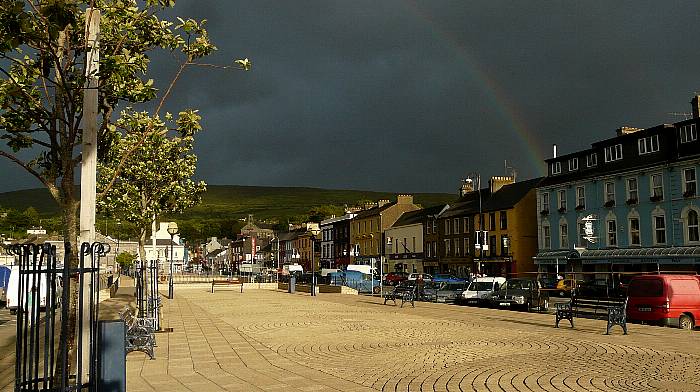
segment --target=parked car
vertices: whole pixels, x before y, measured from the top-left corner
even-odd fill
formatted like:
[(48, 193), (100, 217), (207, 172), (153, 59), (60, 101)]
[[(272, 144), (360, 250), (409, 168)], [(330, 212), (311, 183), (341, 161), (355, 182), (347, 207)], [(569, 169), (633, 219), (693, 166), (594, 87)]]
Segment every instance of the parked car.
[(417, 291), (418, 291), (417, 299), (422, 301), (433, 302), (437, 302), (437, 293), (441, 283), (437, 283), (429, 281), (427, 281), (422, 284), (417, 283), (418, 287)]
[(469, 284), (465, 281), (461, 282), (446, 282), (441, 284), (436, 293), (436, 301), (441, 302), (450, 303), (457, 302), (458, 300), (466, 289)]
[(386, 274), (384, 278), (384, 283), (387, 285), (391, 286), (395, 286), (401, 282), (407, 280), (408, 278), (408, 274), (404, 272), (391, 272), (387, 274)]
[(468, 286), (466, 290), (462, 294), (459, 302), (469, 305), (484, 305), (489, 304), (489, 300), (491, 295), (494, 291), (499, 289), (500, 286), (506, 282), (506, 278), (502, 277), (480, 277), (474, 279)]
[(635, 277), (631, 280), (628, 289), (627, 317), (632, 321), (639, 321), (670, 326), (674, 326), (690, 330), (694, 329), (700, 316), (700, 275), (644, 275)]
[(547, 292), (543, 290), (543, 286), (541, 282), (535, 279), (517, 278), (513, 278), (506, 281), (506, 283), (501, 285), (499, 289), (494, 292), (490, 299), (493, 306), (498, 307), (514, 308), (519, 307), (531, 311), (536, 308), (541, 311), (548, 310), (549, 296)]
[(457, 277), (451, 274), (435, 274), (433, 277), (432, 281), (435, 282), (457, 283), (462, 283), (466, 282), (466, 279)]
[(625, 290), (620, 287), (615, 285), (612, 280), (602, 279), (596, 279), (592, 280), (577, 282), (575, 294), (577, 296), (585, 298), (625, 298)]
[(555, 289), (558, 296), (563, 297), (570, 297), (574, 288), (583, 283), (584, 282), (580, 280), (568, 279), (562, 279), (557, 282)]
[(421, 280), (421, 279), (425, 282), (429, 282), (433, 280), (433, 279), (432, 275), (423, 273), (412, 273), (408, 276), (407, 280), (413, 280), (411, 281)]

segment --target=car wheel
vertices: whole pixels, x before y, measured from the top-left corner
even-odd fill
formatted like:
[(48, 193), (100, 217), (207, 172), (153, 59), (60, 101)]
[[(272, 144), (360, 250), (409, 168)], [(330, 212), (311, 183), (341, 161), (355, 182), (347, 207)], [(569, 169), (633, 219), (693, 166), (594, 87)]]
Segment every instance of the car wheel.
[(690, 316), (686, 315), (681, 315), (679, 319), (679, 326), (681, 329), (692, 330), (693, 330), (695, 325), (693, 320)]
[(375, 294), (379, 294), (380, 292), (380, 288), (379, 286), (375, 286), (373, 290), (374, 295)]
[(10, 309), (10, 313), (11, 315), (15, 315), (17, 313), (17, 309)]
[(565, 297), (565, 292), (563, 291), (559, 291), (559, 296), (561, 297)]

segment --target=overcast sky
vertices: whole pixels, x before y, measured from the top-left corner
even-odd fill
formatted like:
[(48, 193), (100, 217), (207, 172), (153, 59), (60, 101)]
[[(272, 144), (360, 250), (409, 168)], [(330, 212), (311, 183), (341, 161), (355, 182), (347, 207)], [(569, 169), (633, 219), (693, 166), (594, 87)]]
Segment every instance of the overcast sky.
[[(700, 87), (700, 52), (694, 48), (700, 32), (700, 2), (616, 2), (456, 1), (368, 0), (270, 1), (178, 0), (175, 15), (208, 19), (208, 31), (220, 50), (207, 61), (226, 64), (235, 58), (251, 58), (252, 72), (189, 69), (175, 89), (168, 110), (191, 106), (200, 110), (205, 128), (195, 145), (199, 160), (198, 176), (211, 184), (298, 186), (402, 192), (456, 192), (460, 178), (476, 170), (483, 176), (502, 175), (506, 159), (522, 180), (545, 174), (542, 160), (551, 156), (552, 143), (558, 144), (560, 155), (590, 146), (592, 142), (613, 136), (615, 129), (623, 125), (645, 127), (682, 120), (671, 112), (690, 112), (689, 100)], [(6, 190), (40, 186), (29, 175), (0, 160)], [(163, 88), (174, 72), (173, 60), (166, 56), (154, 59), (154, 79)]]

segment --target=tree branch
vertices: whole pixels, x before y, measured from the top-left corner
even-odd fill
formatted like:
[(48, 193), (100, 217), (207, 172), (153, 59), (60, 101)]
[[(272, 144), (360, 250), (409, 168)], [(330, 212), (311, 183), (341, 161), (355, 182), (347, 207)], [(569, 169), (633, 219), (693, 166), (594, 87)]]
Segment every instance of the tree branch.
[(60, 201), (60, 196), (59, 192), (57, 188), (54, 184), (50, 182), (39, 173), (26, 163), (21, 161), (15, 156), (4, 151), (0, 150), (0, 156), (4, 156), (18, 165), (23, 168), (39, 180), (49, 191), (56, 201)]

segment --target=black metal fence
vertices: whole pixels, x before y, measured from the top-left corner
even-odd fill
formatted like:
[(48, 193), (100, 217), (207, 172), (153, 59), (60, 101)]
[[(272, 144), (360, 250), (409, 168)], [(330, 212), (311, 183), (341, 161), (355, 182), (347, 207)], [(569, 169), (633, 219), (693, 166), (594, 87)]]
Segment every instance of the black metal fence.
[[(99, 259), (110, 250), (103, 243), (92, 243), (83, 243), (80, 250), (78, 267), (70, 267), (71, 249), (69, 242), (64, 245), (65, 259), (62, 265), (57, 260), (56, 247), (47, 243), (42, 245), (28, 244), (11, 246), (11, 252), (19, 258), (19, 271), (15, 375), (15, 391), (95, 391), (97, 322), (99, 297)], [(70, 313), (70, 302), (76, 305), (74, 317)]]
[(139, 318), (147, 318), (155, 320), (154, 330), (160, 330), (160, 315), (161, 299), (159, 295), (159, 282), (160, 278), (159, 274), (158, 261), (144, 261), (136, 260), (134, 266), (135, 292)]

